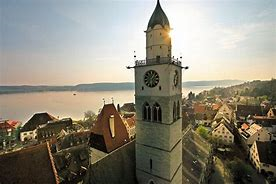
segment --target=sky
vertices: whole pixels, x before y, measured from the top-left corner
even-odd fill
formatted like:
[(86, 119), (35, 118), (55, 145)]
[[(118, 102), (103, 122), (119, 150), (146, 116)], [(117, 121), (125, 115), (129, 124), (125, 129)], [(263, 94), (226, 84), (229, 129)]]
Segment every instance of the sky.
[[(83, 83), (108, 82), (134, 82), (134, 70), (126, 70), (126, 66), (134, 66), (134, 61), (133, 55), (135, 50), (138, 59), (145, 59), (145, 31), (149, 20), (156, 4), (156, 0), (27, 0), (21, 1), (17, 0), (0, 0), (0, 85), (73, 85)], [(169, 20), (172, 28), (171, 34), (172, 38), (172, 54), (175, 58), (182, 56), (182, 64), (190, 68), (184, 71), (182, 81), (231, 79), (250, 80), (258, 79), (265, 80), (276, 78), (276, 0), (199, 0), (195, 1), (187, 0), (160, 0), (161, 5)]]

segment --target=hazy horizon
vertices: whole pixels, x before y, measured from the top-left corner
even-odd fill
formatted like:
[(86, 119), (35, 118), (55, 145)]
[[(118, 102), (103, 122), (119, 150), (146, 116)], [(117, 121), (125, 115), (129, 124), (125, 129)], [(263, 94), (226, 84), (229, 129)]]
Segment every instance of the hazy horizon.
[[(156, 4), (156, 0), (97, 0), (87, 1), (65, 0), (57, 1), (53, 0), (41, 1), (30, 0), (26, 1), (2, 0), (0, 6), (0, 85), (72, 85), (88, 83), (134, 81), (134, 70), (126, 70), (125, 66), (134, 66), (133, 52), (136, 51), (137, 59), (145, 59), (145, 29)], [(269, 80), (276, 77), (276, 69), (275, 65), (276, 55), (276, 1), (195, 1), (160, 0), (161, 6), (167, 15), (173, 29), (171, 33), (172, 39), (172, 52), (175, 57), (183, 56), (183, 66), (189, 66), (189, 69), (183, 72), (183, 82), (188, 81), (217, 80), (232, 79), (249, 81), (254, 80)]]

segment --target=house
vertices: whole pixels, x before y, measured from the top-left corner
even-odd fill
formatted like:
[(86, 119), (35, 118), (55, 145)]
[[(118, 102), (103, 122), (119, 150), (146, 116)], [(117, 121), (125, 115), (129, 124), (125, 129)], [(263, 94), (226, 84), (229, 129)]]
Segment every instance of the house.
[(30, 120), (24, 124), (21, 130), (20, 135), (20, 140), (23, 141), (32, 140), (36, 140), (37, 138), (37, 129), (39, 125), (41, 125), (45, 124), (49, 121), (53, 121), (57, 120), (56, 118), (49, 114), (45, 112), (46, 113), (38, 113), (34, 114)]
[(218, 143), (226, 145), (229, 145), (234, 143), (234, 130), (231, 126), (229, 122), (226, 121), (228, 120), (222, 119), (216, 126), (213, 130), (212, 132), (212, 136), (213, 138), (218, 140)]
[(87, 145), (82, 144), (84, 145), (80, 145), (73, 147), (69, 148), (53, 154), (53, 156), (58, 175), (60, 180), (60, 184), (74, 183), (78, 183), (82, 181), (89, 167), (89, 160), (90, 158), (88, 145), (86, 144)]
[(47, 184), (58, 184), (59, 182), (56, 169), (55, 168), (53, 158), (48, 143), (45, 143), (33, 146), (17, 151), (1, 155), (0, 156), (0, 183), (7, 184), (28, 184), (32, 183)]
[(105, 104), (102, 109), (99, 115), (95, 124), (96, 125), (92, 127), (90, 139), (90, 146), (92, 147), (108, 153), (118, 148), (128, 142), (129, 142), (129, 135), (127, 131), (127, 129), (120, 115), (117, 111), (114, 105), (115, 104)]
[(270, 141), (271, 139), (271, 134), (263, 127), (254, 123), (255, 124), (250, 125), (248, 129), (245, 130), (239, 129), (239, 132), (241, 136), (242, 143), (246, 150), (248, 149), (248, 145), (250, 147), (254, 142), (255, 141), (262, 141), (260, 142)]
[(61, 130), (61, 131), (57, 136), (57, 141), (55, 145), (56, 147), (56, 151), (58, 151), (72, 147), (85, 144), (87, 145), (89, 141), (89, 139), (91, 132), (90, 130), (77, 132), (66, 132), (65, 130)]
[(37, 129), (37, 138), (39, 142), (41, 142), (55, 138), (58, 133), (62, 130), (66, 130), (71, 128), (73, 123), (71, 118), (66, 118), (59, 120), (49, 121), (45, 124), (39, 125)]
[(133, 103), (127, 103), (123, 104), (123, 105), (120, 109), (120, 111), (129, 112), (136, 112), (135, 108), (135, 104)]
[(230, 107), (230, 105), (229, 107), (226, 103), (222, 105), (217, 112), (214, 118), (214, 120), (216, 120), (222, 118), (222, 116), (226, 117), (230, 122), (233, 118), (233, 111)]
[(254, 116), (260, 116), (264, 114), (262, 109), (261, 106), (244, 105), (237, 105), (236, 112), (235, 111), (236, 117), (236, 119), (239, 120), (246, 120), (249, 115)]
[(271, 142), (267, 142), (255, 141), (251, 147), (250, 150), (249, 158), (251, 162), (260, 174), (261, 173), (266, 173), (270, 175), (275, 177), (276, 175), (276, 143)]
[(12, 145), (10, 144), (14, 142), (15, 142), (16, 138), (16, 130), (12, 125), (7, 122), (9, 121), (1, 121), (0, 124), (0, 149), (4, 149)]
[(194, 113), (197, 114), (202, 114), (206, 112), (206, 108), (207, 108), (205, 104), (197, 103), (196, 102), (193, 106), (194, 110)]
[(222, 105), (220, 102), (218, 103), (213, 103), (211, 107), (211, 109), (215, 111), (220, 109), (220, 108)]
[(126, 127), (129, 137), (130, 140), (135, 138), (136, 132), (136, 118), (134, 114), (132, 117), (129, 117), (123, 118), (123, 121)]
[(276, 118), (276, 108), (270, 108), (267, 114), (268, 117), (272, 118)]

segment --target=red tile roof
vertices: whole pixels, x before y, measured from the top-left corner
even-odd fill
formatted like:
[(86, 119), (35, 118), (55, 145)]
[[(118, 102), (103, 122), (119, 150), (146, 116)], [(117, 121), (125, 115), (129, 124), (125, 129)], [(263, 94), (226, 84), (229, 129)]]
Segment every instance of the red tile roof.
[[(122, 119), (115, 107), (114, 104), (106, 104), (102, 109), (101, 113), (98, 116), (95, 126), (93, 126), (91, 135), (90, 140), (90, 145), (95, 148), (105, 152), (110, 152), (125, 144), (127, 142), (129, 142), (129, 139), (127, 131)], [(115, 133), (115, 137), (112, 138), (112, 137), (109, 125), (109, 119), (112, 114), (114, 117)]]

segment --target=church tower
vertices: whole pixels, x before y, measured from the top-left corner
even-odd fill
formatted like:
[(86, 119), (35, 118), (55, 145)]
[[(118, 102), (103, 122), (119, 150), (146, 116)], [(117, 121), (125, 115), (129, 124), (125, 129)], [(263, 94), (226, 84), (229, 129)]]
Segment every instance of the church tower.
[(181, 62), (171, 57), (171, 39), (169, 34), (170, 30), (170, 25), (167, 17), (162, 9), (158, 0), (154, 11), (149, 21), (146, 32), (146, 60), (135, 60), (135, 92), (136, 114), (136, 174), (138, 182), (142, 184), (177, 184), (182, 183), (182, 124), (181, 113), (182, 81), (182, 71)]

